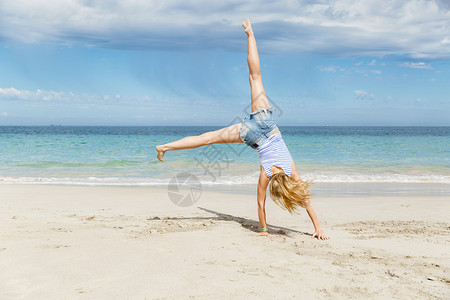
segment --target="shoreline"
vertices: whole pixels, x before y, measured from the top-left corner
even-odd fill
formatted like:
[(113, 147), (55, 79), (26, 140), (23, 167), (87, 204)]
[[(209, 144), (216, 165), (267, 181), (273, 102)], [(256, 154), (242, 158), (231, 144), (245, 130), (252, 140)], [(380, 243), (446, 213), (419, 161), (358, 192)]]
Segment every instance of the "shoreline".
[[(319, 182), (314, 183), (312, 191), (315, 196), (326, 197), (373, 196), (432, 196), (443, 197), (450, 196), (450, 184), (446, 183), (410, 183), (388, 182)], [(22, 186), (75, 187), (126, 188), (167, 190), (169, 183), (150, 185), (92, 184), (87, 184), (83, 183), (75, 184), (53, 183), (33, 183), (29, 182), (23, 183), (12, 183), (0, 182), (0, 186)], [(233, 184), (201, 185), (202, 189), (206, 191), (222, 193), (251, 194), (256, 190), (257, 182), (249, 184)]]

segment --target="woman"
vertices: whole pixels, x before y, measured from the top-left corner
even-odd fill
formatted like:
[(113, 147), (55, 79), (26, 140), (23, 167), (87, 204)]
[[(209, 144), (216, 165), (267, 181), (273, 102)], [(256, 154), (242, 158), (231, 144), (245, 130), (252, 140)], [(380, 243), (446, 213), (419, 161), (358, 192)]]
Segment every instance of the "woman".
[(251, 89), (251, 100), (252, 112), (249, 118), (245, 118), (243, 123), (236, 124), (216, 131), (208, 132), (198, 136), (187, 137), (171, 143), (156, 146), (157, 157), (161, 162), (166, 151), (195, 148), (218, 143), (245, 143), (258, 151), (261, 163), (257, 194), (258, 206), (258, 213), (261, 229), (258, 234), (262, 236), (268, 236), (269, 232), (266, 221), (265, 208), (266, 192), (268, 184), (272, 199), (283, 209), (287, 209), (290, 213), (297, 212), (300, 207), (305, 208), (313, 223), (315, 230), (312, 236), (322, 240), (329, 239), (322, 230), (316, 214), (309, 201), (310, 197), (308, 190), (310, 184), (301, 180), (290, 154), (282, 138), (281, 133), (272, 118), (272, 111), (261, 80), (260, 65), (256, 42), (250, 22), (247, 18), (242, 24), (248, 37), (248, 55), (247, 60), (250, 74), (249, 78)]

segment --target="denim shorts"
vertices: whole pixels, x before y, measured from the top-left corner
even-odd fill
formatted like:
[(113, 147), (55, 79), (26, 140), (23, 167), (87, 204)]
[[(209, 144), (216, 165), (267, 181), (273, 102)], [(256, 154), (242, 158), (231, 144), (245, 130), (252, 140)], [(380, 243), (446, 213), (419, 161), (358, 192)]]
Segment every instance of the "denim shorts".
[(243, 121), (242, 126), (240, 130), (240, 137), (242, 141), (251, 147), (255, 149), (260, 145), (270, 136), (277, 131), (278, 127), (274, 121), (272, 116), (273, 108), (265, 108), (251, 113), (249, 117), (245, 117)]

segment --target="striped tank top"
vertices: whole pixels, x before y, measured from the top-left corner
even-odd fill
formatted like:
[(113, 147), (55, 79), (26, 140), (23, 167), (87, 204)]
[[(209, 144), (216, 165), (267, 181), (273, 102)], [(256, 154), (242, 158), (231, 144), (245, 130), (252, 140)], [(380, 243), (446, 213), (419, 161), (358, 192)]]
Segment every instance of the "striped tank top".
[(256, 148), (259, 154), (260, 162), (269, 178), (273, 177), (271, 169), (273, 165), (281, 168), (287, 175), (291, 176), (291, 168), (292, 158), (290, 153), (282, 137), (281, 132), (276, 133), (264, 141), (261, 145)]

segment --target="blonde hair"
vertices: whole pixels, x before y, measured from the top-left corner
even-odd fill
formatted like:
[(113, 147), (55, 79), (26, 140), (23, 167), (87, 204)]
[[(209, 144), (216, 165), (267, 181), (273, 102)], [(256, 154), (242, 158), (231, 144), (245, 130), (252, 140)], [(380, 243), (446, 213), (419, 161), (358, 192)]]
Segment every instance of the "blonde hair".
[(284, 172), (280, 172), (273, 175), (271, 179), (269, 189), (271, 197), (277, 205), (284, 209), (288, 210), (291, 213), (299, 213), (299, 207), (306, 208), (309, 204), (311, 195), (308, 189), (310, 189), (312, 185), (312, 181), (297, 181), (293, 179)]

